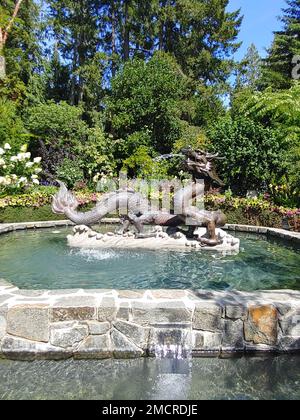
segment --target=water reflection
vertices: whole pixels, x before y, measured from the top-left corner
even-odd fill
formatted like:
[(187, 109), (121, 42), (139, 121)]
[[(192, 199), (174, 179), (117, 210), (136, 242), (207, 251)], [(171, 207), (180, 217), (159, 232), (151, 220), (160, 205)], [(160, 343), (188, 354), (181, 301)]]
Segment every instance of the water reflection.
[(300, 356), (290, 356), (229, 359), (224, 360), (216, 359), (198, 359), (190, 360), (162, 359), (145, 359), (126, 361), (76, 361), (70, 360), (62, 362), (38, 361), (30, 363), (6, 361), (0, 361), (0, 399), (49, 399), (53, 400), (88, 399), (120, 400), (160, 399), (164, 400), (189, 399), (300, 399)]

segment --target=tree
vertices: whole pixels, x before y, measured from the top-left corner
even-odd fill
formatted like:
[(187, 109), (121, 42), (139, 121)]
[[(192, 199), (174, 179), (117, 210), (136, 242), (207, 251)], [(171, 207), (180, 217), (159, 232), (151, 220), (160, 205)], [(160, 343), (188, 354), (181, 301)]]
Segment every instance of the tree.
[(265, 86), (271, 86), (277, 89), (286, 89), (292, 86), (292, 73), (295, 66), (294, 58), (300, 55), (300, 0), (286, 0), (288, 8), (283, 9), (283, 15), (280, 19), (283, 24), (283, 30), (274, 33), (274, 40), (265, 63), (264, 72), (264, 82)]
[(99, 12), (101, 4), (100, 0), (49, 0), (49, 24), (54, 33), (56, 41), (56, 49), (62, 57), (64, 62), (68, 64), (70, 77), (70, 89), (69, 102), (73, 105), (77, 105), (85, 101), (85, 80), (84, 73), (89, 62), (92, 62), (98, 50), (100, 40), (99, 33), (100, 28), (99, 23)]
[(208, 135), (211, 140), (213, 150), (220, 153), (220, 156), (224, 157), (224, 161), (220, 161), (220, 166), (219, 170), (221, 178), (230, 186), (235, 193), (245, 196), (248, 190), (255, 190), (262, 191), (269, 186), (269, 184), (280, 178), (285, 171), (283, 152), (276, 132), (248, 118), (242, 116), (234, 119), (227, 117), (221, 119), (209, 130)]
[[(113, 135), (115, 139), (122, 139), (128, 147), (134, 134), (135, 144), (138, 145), (137, 137), (143, 141), (142, 145), (147, 146), (160, 153), (167, 153), (171, 151), (175, 141), (180, 138), (182, 130), (182, 123), (181, 118), (184, 112), (183, 101), (189, 98), (191, 94), (189, 79), (184, 75), (174, 59), (167, 54), (157, 52), (149, 62), (138, 59), (128, 62), (112, 81), (111, 95), (107, 99), (107, 116), (109, 123), (108, 129)], [(123, 158), (135, 151), (131, 149), (124, 153)]]
[(0, 79), (4, 79), (6, 75), (6, 62), (4, 54), (4, 48), (6, 45), (10, 33), (18, 15), (23, 0), (18, 0), (14, 3), (14, 7), (11, 15), (9, 12), (9, 8), (13, 6), (13, 2), (11, 0), (4, 2), (5, 4), (2, 6), (0, 6)]
[(242, 61), (238, 65), (236, 77), (236, 84), (235, 88), (238, 90), (246, 88), (252, 91), (254, 91), (258, 89), (260, 85), (261, 81), (262, 73), (262, 60), (255, 45), (251, 43), (251, 45), (248, 49), (246, 54)]
[(278, 132), (277, 137), (279, 141), (286, 167), (284, 178), (278, 181), (287, 185), (287, 191), (290, 199), (294, 204), (299, 205), (300, 189), (300, 98), (300, 82), (294, 82), (291, 88), (286, 90), (272, 91), (271, 87), (262, 92), (257, 92), (240, 99), (241, 106), (240, 112), (255, 121)]

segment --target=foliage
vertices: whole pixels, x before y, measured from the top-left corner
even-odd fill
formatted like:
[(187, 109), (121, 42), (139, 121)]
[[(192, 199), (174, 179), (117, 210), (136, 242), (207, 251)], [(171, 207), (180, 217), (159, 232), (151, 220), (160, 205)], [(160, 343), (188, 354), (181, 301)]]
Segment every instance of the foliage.
[(217, 122), (209, 131), (209, 136), (212, 142), (212, 146), (214, 150), (219, 152), (224, 159), (219, 165), (220, 176), (235, 193), (245, 195), (248, 190), (255, 190), (262, 191), (275, 179), (281, 176), (284, 169), (282, 152), (276, 132), (262, 126), (262, 125), (244, 117), (240, 117), (233, 119), (229, 116)]
[(276, 89), (286, 89), (290, 87), (292, 82), (292, 73), (295, 66), (294, 57), (300, 57), (300, 0), (286, 0), (287, 6), (283, 11), (283, 15), (281, 19), (283, 26), (282, 30), (275, 32), (273, 43), (271, 47), (263, 69), (263, 78), (266, 86), (271, 86)]
[(42, 171), (40, 167), (41, 158), (38, 157), (31, 161), (31, 153), (27, 151), (27, 145), (22, 146), (18, 154), (14, 154), (10, 145), (11, 144), (5, 143), (2, 149), (0, 146), (0, 193), (19, 192), (32, 185), (39, 185), (39, 178), (38, 174)]
[(107, 100), (107, 114), (111, 131), (115, 138), (127, 140), (132, 143), (132, 138), (128, 137), (138, 132), (151, 133), (150, 146), (160, 153), (170, 152), (175, 141), (181, 137), (181, 119), (182, 113), (181, 102), (190, 95), (189, 80), (185, 77), (177, 64), (169, 55), (158, 53), (147, 63), (139, 59), (126, 63), (122, 71), (112, 81), (112, 91)]
[(277, 130), (281, 148), (284, 153), (283, 158), (285, 162), (286, 170), (283, 177), (277, 180), (279, 185), (284, 186), (289, 201), (300, 206), (300, 124), (300, 82), (295, 82), (291, 88), (287, 90), (283, 90), (274, 92), (270, 89), (264, 91), (251, 94), (241, 98), (241, 112), (252, 119), (260, 122), (266, 127), (270, 127)]
[[(41, 49), (37, 39), (41, 38), (39, 16), (40, 10), (38, 2), (31, 0), (27, 0), (22, 3), (16, 19), (11, 29), (3, 51), (6, 59), (6, 69), (7, 77), (2, 81), (0, 81), (0, 93), (15, 101), (20, 101), (24, 100), (27, 88), (32, 77), (41, 65)], [(0, 26), (7, 24), (12, 15), (15, 5), (15, 0), (2, 0), (0, 8)]]
[(79, 161), (67, 159), (64, 159), (64, 160), (61, 165), (57, 168), (57, 172), (56, 174), (58, 179), (63, 182), (70, 188), (74, 187), (74, 185), (78, 182), (83, 180), (84, 179), (84, 175), (83, 171), (80, 167), (80, 165)]
[(262, 74), (262, 60), (256, 47), (253, 43), (248, 49), (246, 54), (242, 61), (237, 65), (236, 79), (235, 84), (235, 89), (239, 90), (247, 88), (253, 91), (257, 90), (260, 87)]
[(28, 141), (29, 135), (25, 128), (22, 120), (17, 113), (17, 108), (14, 102), (7, 100), (0, 99), (0, 145), (7, 143), (9, 143), (14, 151), (17, 151), (22, 145)]

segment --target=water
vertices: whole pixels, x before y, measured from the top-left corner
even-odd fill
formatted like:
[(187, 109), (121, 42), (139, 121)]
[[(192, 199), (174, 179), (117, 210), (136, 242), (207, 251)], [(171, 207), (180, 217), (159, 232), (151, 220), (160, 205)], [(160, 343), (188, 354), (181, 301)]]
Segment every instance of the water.
[(229, 359), (217, 359), (171, 360), (143, 359), (127, 361), (116, 360), (98, 361), (76, 361), (72, 360), (56, 362), (52, 361), (18, 362), (0, 360), (0, 399), (11, 400), (15, 399), (46, 400), (179, 400), (248, 400), (259, 399), (272, 400), (279, 399), (298, 400), (300, 396), (300, 356), (290, 356)]
[[(0, 277), (12, 282), (22, 289), (106, 288), (111, 289), (190, 289), (194, 290), (201, 289), (252, 291), (256, 290), (287, 289), (300, 290), (300, 250), (275, 241), (269, 241), (263, 236), (240, 234), (242, 250), (238, 256), (224, 256), (214, 251), (188, 251), (184, 252), (172, 251), (124, 250), (90, 250), (70, 249), (67, 245), (66, 236), (71, 231), (63, 228), (60, 232), (51, 230), (19, 232), (0, 236)], [(103, 226), (103, 230), (114, 230), (112, 226)]]

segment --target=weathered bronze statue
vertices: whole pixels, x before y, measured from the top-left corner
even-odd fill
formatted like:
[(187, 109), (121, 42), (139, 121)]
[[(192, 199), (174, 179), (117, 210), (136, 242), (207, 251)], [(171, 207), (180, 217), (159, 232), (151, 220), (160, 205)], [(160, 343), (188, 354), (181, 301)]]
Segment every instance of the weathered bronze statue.
[[(174, 232), (174, 228), (180, 231), (179, 226), (188, 226), (188, 237), (198, 240), (204, 246), (216, 246), (221, 243), (216, 233), (216, 228), (226, 225), (226, 216), (220, 211), (212, 212), (201, 210), (192, 205), (193, 200), (203, 194), (203, 185), (197, 181), (201, 179), (205, 181), (206, 187), (214, 183), (220, 186), (224, 185), (216, 173), (214, 165), (214, 161), (221, 158), (216, 155), (208, 154), (202, 151), (195, 151), (191, 149), (185, 149), (182, 152), (185, 159), (183, 164), (192, 175), (193, 179), (190, 185), (175, 192), (174, 199), (174, 208), (181, 209), (174, 214), (163, 211), (151, 211), (148, 200), (144, 198), (141, 194), (131, 190), (121, 190), (104, 195), (93, 210), (89, 212), (83, 213), (77, 211), (79, 203), (71, 192), (69, 192), (64, 184), (60, 182), (60, 190), (53, 199), (52, 208), (54, 213), (59, 214), (64, 214), (77, 225), (83, 225), (90, 226), (99, 222), (107, 215), (126, 208), (126, 214), (121, 215), (123, 226), (120, 234), (128, 232), (130, 225), (134, 225), (137, 230), (137, 238), (146, 238), (150, 236), (144, 233), (144, 225), (156, 225), (170, 227), (169, 232)], [(206, 227), (207, 231), (206, 237), (199, 238), (193, 234), (198, 227)]]

